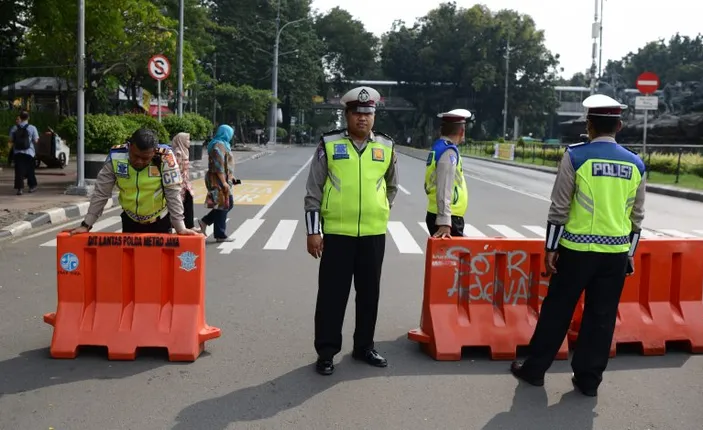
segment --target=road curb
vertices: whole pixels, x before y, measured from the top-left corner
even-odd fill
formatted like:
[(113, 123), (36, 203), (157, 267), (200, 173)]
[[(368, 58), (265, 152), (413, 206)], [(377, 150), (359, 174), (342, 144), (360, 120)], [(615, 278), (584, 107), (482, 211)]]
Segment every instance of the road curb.
[[(5, 227), (0, 228), (0, 239), (4, 239), (20, 236), (31, 230), (48, 225), (54, 225), (63, 223), (84, 216), (87, 212), (90, 202), (85, 201), (65, 206), (46, 209), (36, 212), (30, 213), (22, 220)], [(275, 153), (272, 149), (271, 150), (258, 151), (250, 156), (243, 158), (236, 163), (238, 164), (257, 159)], [(204, 177), (207, 170), (190, 171), (189, 175), (190, 180), (196, 180)], [(112, 199), (108, 200), (105, 210), (120, 204), (118, 203), (118, 194), (114, 192)]]
[[(703, 202), (703, 192), (678, 188), (664, 185), (646, 184), (646, 191), (651, 193), (664, 195), (694, 201)], [(530, 170), (553, 174), (556, 175), (557, 171), (555, 167), (529, 165), (507, 161), (474, 156), (470, 155), (462, 155), (462, 157), (484, 161), (492, 163), (510, 166)], [(396, 149), (400, 153), (423, 161), (427, 158), (428, 150), (427, 150), (396, 145)]]

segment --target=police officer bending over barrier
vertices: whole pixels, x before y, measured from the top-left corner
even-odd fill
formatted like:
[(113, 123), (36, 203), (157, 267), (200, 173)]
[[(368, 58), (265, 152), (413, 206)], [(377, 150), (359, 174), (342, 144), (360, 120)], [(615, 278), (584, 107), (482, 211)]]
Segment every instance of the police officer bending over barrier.
[(627, 107), (604, 95), (592, 95), (582, 103), (588, 109), (587, 126), (590, 141), (569, 146), (562, 159), (551, 196), (552, 202), (548, 215), (545, 264), (550, 283), (529, 348), (529, 356), (524, 363), (513, 362), (510, 369), (515, 376), (533, 385), (543, 386), (545, 373), (551, 365), (567, 333), (577, 303), (585, 288), (585, 308), (572, 364), (572, 384), (586, 396), (595, 396), (608, 362), (619, 302), (626, 276), (634, 272), (633, 256), (637, 248), (644, 216), (645, 186), (645, 167), (643, 161), (634, 153), (616, 143), (615, 135), (622, 128), (621, 111)]
[(371, 131), (374, 123), (375, 103), (381, 99), (379, 93), (370, 87), (357, 87), (343, 96), (341, 102), (345, 107), (347, 130), (336, 130), (323, 135), (311, 165), (304, 204), (307, 233), (307, 250), (315, 258), (320, 257), (318, 293), (315, 314), (315, 338), (314, 345), (318, 355), (316, 371), (327, 376), (334, 372), (333, 357), (341, 351), (343, 322), (353, 276), (356, 293), (356, 325), (352, 357), (378, 367), (386, 367), (387, 361), (374, 350), (374, 337), (378, 306), (382, 265), (384, 257), (386, 232), (390, 209), (397, 191), (396, 159), (393, 140), (384, 134)]
[(172, 151), (168, 146), (159, 144), (157, 134), (150, 129), (139, 129), (132, 135), (127, 144), (114, 146), (110, 151), (103, 167), (97, 177), (94, 191), (87, 214), (80, 226), (70, 233), (74, 234), (88, 232), (101, 215), (107, 202), (112, 196), (113, 187), (117, 185), (119, 192), (118, 198), (122, 210), (122, 233), (170, 233), (172, 225), (178, 234), (195, 236), (196, 232), (185, 227), (182, 201), (180, 197), (181, 181), (180, 171)]
[(467, 120), (471, 121), (473, 116), (468, 110), (456, 109), (449, 112), (437, 114), (442, 120), (440, 132), (441, 136), (433, 145), (427, 160), (424, 185), (428, 200), (426, 223), (430, 235), (437, 237), (463, 236), (464, 224), (464, 217), (468, 203), (468, 193), (462, 165), (462, 161), (457, 144), (464, 141)]

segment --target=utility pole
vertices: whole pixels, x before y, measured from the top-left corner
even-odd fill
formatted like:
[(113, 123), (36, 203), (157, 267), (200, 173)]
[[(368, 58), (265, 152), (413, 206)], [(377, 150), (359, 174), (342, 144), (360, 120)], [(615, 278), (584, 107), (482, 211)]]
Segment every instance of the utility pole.
[(597, 47), (600, 30), (600, 24), (598, 18), (598, 0), (594, 0), (595, 7), (594, 16), (594, 22), (592, 26), (592, 38), (593, 42), (592, 47), (592, 63), (590, 71), (590, 93), (591, 95), (595, 94), (596, 82), (597, 77), (596, 74), (596, 69)]
[(503, 130), (502, 137), (505, 138), (507, 131), (507, 126), (508, 104), (508, 96), (509, 74), (510, 46), (509, 35), (508, 37), (506, 47), (506, 61), (505, 84), (504, 97), (503, 120)]
[(183, 55), (184, 33), (184, 0), (179, 0), (179, 20), (178, 43), (178, 56), (177, 60), (178, 64), (177, 81), (178, 90), (177, 99), (177, 115), (182, 118), (183, 112)]
[(214, 127), (217, 127), (216, 120), (216, 109), (217, 109), (216, 90), (217, 81), (216, 74), (216, 54), (215, 52), (214, 57), (212, 71), (213, 73), (212, 78), (213, 76), (213, 117), (212, 121)]
[(599, 37), (599, 57), (598, 66), (599, 70), (598, 75), (598, 80), (600, 81), (602, 77), (602, 57), (603, 35), (603, 10), (604, 0), (601, 0), (600, 7), (600, 14)]
[(67, 191), (67, 194), (80, 195), (84, 195), (88, 194), (85, 180), (85, 0), (78, 0), (78, 23), (77, 46), (77, 98), (76, 102), (77, 110), (77, 179), (75, 187)]

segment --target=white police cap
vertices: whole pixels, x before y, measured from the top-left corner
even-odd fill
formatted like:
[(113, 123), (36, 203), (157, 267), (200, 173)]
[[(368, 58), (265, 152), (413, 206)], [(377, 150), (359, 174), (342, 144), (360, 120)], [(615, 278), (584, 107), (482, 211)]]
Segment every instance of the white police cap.
[(381, 97), (380, 93), (376, 90), (370, 87), (362, 86), (351, 90), (342, 96), (340, 103), (347, 108), (359, 113), (374, 113), (376, 103), (380, 101)]
[(587, 114), (590, 116), (611, 117), (620, 118), (623, 110), (627, 109), (627, 105), (622, 104), (616, 100), (606, 95), (600, 94), (596, 94), (588, 97), (582, 103), (587, 110)]
[(464, 123), (473, 119), (473, 114), (469, 111), (465, 109), (455, 109), (447, 112), (439, 113), (437, 116), (442, 119), (443, 122)]

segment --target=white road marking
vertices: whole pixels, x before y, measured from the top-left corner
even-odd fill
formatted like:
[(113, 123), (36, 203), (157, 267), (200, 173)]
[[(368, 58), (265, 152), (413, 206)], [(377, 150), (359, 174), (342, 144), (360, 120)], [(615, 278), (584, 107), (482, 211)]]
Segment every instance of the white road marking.
[(293, 175), (287, 182), (271, 200), (253, 217), (253, 220), (258, 220), (262, 218), (277, 200), (286, 190), (291, 184), (302, 172), (312, 161), (314, 156), (313, 154), (306, 162), (298, 171), (293, 174)]
[(652, 238), (660, 236), (655, 233), (655, 232), (648, 230), (642, 229), (641, 232), (641, 237), (644, 238)]
[(398, 184), (398, 189), (402, 192), (407, 195), (408, 195), (412, 194), (405, 188), (402, 185)]
[(694, 237), (694, 236), (688, 233), (687, 233), (672, 229), (660, 229), (659, 231), (663, 233), (671, 236), (683, 238)]
[(491, 228), (497, 231), (501, 234), (507, 238), (524, 238), (525, 236), (507, 226), (503, 225), (487, 225)]
[(264, 247), (264, 249), (277, 250), (287, 250), (295, 232), (298, 222), (297, 220), (280, 220), (276, 228)]
[(465, 224), (464, 229), (464, 237), (485, 237), (487, 236), (475, 227), (469, 224)]
[(551, 202), (551, 199), (534, 193), (528, 192), (506, 184), (498, 182), (488, 180), (484, 178), (470, 174), (466, 173), (465, 174), (466, 177), (492, 185), (499, 187), (530, 197), (547, 202)]
[(400, 253), (405, 254), (423, 254), (422, 250), (416, 242), (409, 231), (402, 222), (396, 221), (389, 221), (387, 227)]
[(546, 230), (544, 227), (538, 226), (523, 225), (524, 228), (534, 233), (543, 238), (547, 237), (546, 236)]
[(703, 236), (703, 230), (693, 230), (693, 232), (699, 235)]
[(231, 242), (223, 242), (217, 248), (221, 250), (219, 254), (230, 254), (235, 249), (242, 249), (247, 242), (256, 232), (264, 222), (264, 220), (259, 218), (260, 219), (248, 219), (242, 223), (236, 231), (228, 237), (234, 240)]
[(418, 222), (418, 223), (428, 236), (429, 236), (429, 231), (426, 222), (422, 221)]
[[(100, 221), (96, 222), (90, 232), (98, 232), (111, 226), (121, 221), (121, 217), (117, 216), (112, 216)], [(51, 240), (40, 245), (40, 246), (45, 247), (57, 247), (57, 239), (55, 238)]]

